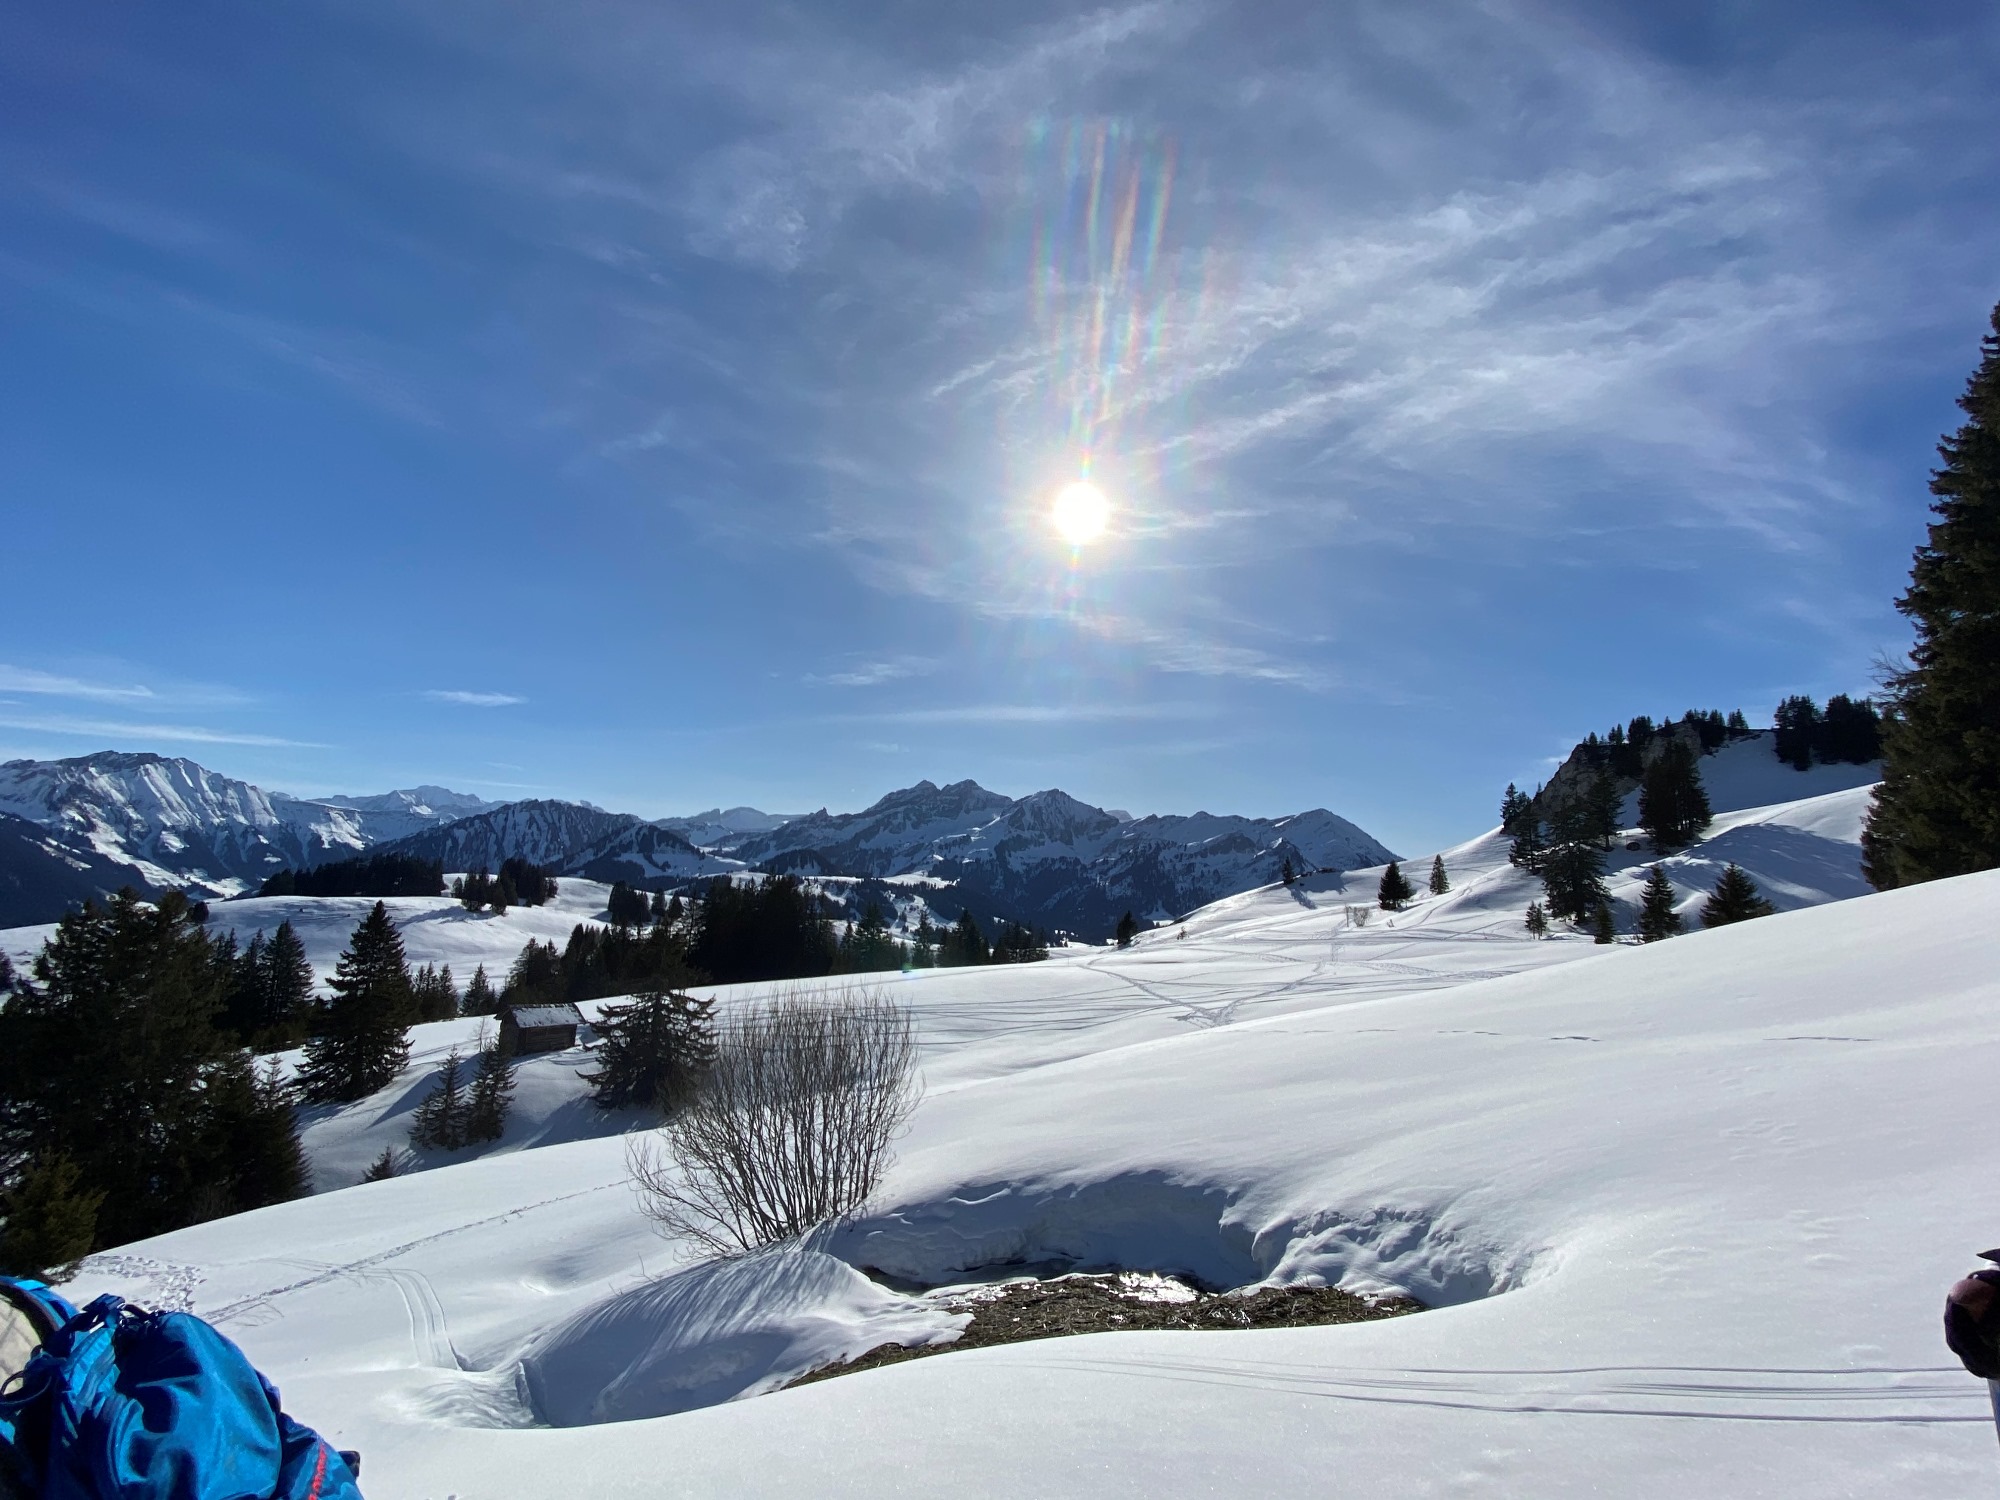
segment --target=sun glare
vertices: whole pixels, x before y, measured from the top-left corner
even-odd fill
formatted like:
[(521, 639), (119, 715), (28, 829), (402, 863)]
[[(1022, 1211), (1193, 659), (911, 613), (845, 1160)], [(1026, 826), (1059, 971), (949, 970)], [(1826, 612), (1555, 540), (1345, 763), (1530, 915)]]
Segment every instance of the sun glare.
[(1052, 515), (1055, 529), (1071, 546), (1081, 546), (1095, 539), (1104, 532), (1109, 518), (1110, 503), (1103, 491), (1089, 481), (1078, 481), (1065, 486), (1055, 497)]

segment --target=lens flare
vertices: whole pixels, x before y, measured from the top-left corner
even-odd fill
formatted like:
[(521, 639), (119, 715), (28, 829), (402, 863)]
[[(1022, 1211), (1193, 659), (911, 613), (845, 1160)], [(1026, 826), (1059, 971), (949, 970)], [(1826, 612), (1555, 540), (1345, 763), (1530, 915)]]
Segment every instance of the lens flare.
[(1052, 517), (1056, 531), (1073, 546), (1079, 547), (1097, 538), (1106, 528), (1110, 513), (1110, 501), (1099, 487), (1087, 481), (1077, 481), (1066, 486), (1055, 496)]

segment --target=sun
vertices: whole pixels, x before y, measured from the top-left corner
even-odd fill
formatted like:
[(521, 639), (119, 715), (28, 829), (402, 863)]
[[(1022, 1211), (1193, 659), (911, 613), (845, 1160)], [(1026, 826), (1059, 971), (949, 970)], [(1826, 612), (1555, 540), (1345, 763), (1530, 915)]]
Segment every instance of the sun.
[(1101, 535), (1107, 527), (1110, 511), (1110, 501), (1099, 487), (1087, 481), (1077, 481), (1064, 487), (1055, 497), (1052, 514), (1055, 530), (1072, 545), (1080, 547)]

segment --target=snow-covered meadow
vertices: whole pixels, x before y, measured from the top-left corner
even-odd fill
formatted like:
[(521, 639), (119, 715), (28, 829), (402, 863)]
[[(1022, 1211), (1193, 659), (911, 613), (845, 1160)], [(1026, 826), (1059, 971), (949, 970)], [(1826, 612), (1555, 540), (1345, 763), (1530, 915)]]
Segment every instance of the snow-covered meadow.
[[(1705, 844), (1667, 865), (1691, 908), (1728, 859), (1753, 872), (1782, 914), (1645, 948), (1522, 933), (1529, 883), (1490, 836), (1445, 852), (1453, 892), (1353, 924), (1374, 889), (1369, 871), (1245, 893), (1143, 937), (1131, 951), (1069, 950), (1040, 965), (885, 977), (919, 1018), (928, 1091), (884, 1188), (860, 1219), (800, 1249), (696, 1267), (640, 1217), (626, 1182), (624, 1129), (583, 1098), (584, 1053), (528, 1059), (509, 1137), (485, 1155), (363, 1187), (343, 1187), (384, 1144), (400, 1144), (436, 1056), (478, 1023), (419, 1027), (411, 1072), (375, 1098), (308, 1122), (320, 1195), (94, 1257), (77, 1285), (191, 1305), (243, 1342), (304, 1418), (365, 1454), (367, 1490), (377, 1496), (1379, 1493), (1418, 1496), (1966, 1496), (2000, 1481), (1984, 1388), (1952, 1363), (1937, 1333), (1941, 1291), (2000, 1230), (1985, 1184), (2000, 1165), (1975, 1112), (2000, 1061), (1988, 1015), (2000, 1002), (2000, 873), (1861, 898), (1853, 843), (1866, 788), (1833, 789), (1794, 803), (1728, 807)], [(1009, 1264), (1173, 1270), (1225, 1287), (1313, 1280), (1414, 1293), (1436, 1310), (1387, 1323), (1246, 1332), (1108, 1334), (983, 1349), (768, 1394), (802, 1371), (888, 1341), (947, 1341), (963, 1319), (895, 1286), (948, 1284)], [(1640, 851), (1623, 853), (1615, 891), (1643, 876)]]

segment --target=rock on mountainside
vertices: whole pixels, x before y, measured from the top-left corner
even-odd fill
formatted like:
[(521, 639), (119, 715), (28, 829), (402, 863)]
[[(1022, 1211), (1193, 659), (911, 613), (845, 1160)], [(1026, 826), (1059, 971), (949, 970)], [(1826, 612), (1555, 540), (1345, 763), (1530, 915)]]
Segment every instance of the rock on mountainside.
[(307, 866), (342, 858), (455, 818), (478, 799), (432, 787), (365, 798), (313, 801), (270, 792), (180, 758), (147, 753), (106, 752), (56, 761), (15, 760), (0, 764), (0, 810), (39, 826), (71, 846), (131, 870), (131, 884), (190, 887), (211, 895), (240, 894), (280, 868)]

